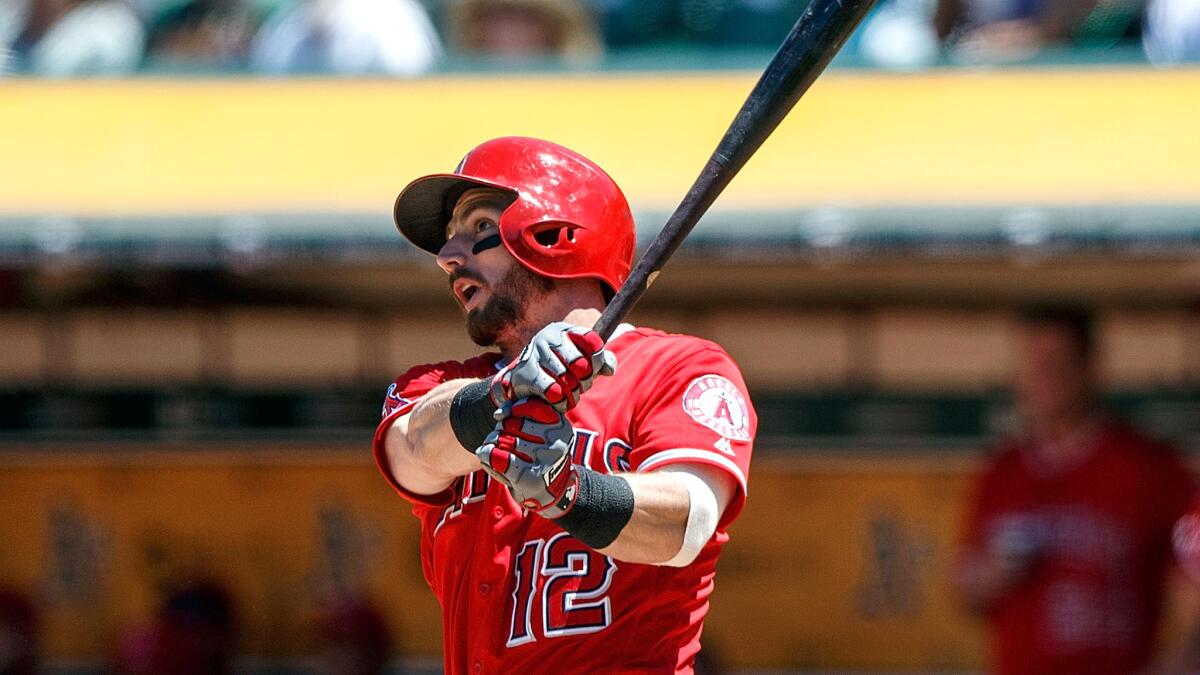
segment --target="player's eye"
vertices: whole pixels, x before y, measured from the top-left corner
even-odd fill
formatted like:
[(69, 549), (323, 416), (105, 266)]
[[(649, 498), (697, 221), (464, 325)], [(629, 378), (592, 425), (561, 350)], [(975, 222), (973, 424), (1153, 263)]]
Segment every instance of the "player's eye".
[(475, 228), (477, 234), (486, 232), (496, 227), (496, 224), (492, 220), (484, 218), (477, 221)]

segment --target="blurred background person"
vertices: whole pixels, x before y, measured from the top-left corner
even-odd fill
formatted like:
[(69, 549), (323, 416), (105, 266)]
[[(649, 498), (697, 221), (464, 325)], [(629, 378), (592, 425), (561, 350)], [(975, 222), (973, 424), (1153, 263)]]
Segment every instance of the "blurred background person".
[(934, 26), (939, 37), (955, 57), (969, 61), (1023, 60), (1048, 47), (1110, 47), (1122, 41), (1132, 41), (1138, 33), (1143, 4), (1138, 0), (939, 0), (934, 17)]
[(802, 0), (678, 0), (680, 20), (687, 33), (702, 42), (729, 47), (744, 46), (776, 47), (786, 35), (808, 3)]
[(233, 672), (233, 660), (236, 653), (236, 625), (232, 600), (228, 591), (220, 584), (210, 581), (195, 581), (182, 584), (169, 593), (151, 621), (128, 630), (119, 642), (113, 670), (118, 675), (222, 675)]
[(1036, 309), (1022, 315), (1015, 393), (1025, 429), (1004, 445), (985, 470), (970, 508), (956, 578), (969, 608), (986, 618), (990, 632), (992, 673), (1132, 673), (1150, 664), (1171, 563), (1171, 527), (1186, 510), (1195, 492), (1195, 480), (1173, 451), (1108, 417), (1095, 405), (1096, 378), (1092, 324), (1088, 314), (1074, 309)]
[(140, 19), (130, 6), (120, 0), (6, 0), (0, 10), (0, 72), (12, 71), (48, 77), (104, 76), (129, 74), (134, 71), (140, 62), (145, 35)]
[(1146, 8), (1143, 32), (1143, 44), (1148, 60), (1158, 65), (1169, 65), (1187, 62), (1200, 61), (1200, 0), (1150, 0)]
[(541, 59), (561, 59), (572, 64), (585, 64), (601, 57), (603, 47), (594, 17), (585, 5), (573, 0), (459, 0), (448, 7), (447, 32), (450, 42), (458, 53), (468, 57), (506, 61), (523, 61)]
[(0, 588), (0, 675), (33, 675), (38, 669), (39, 625), (37, 609), (30, 598), (25, 594), (12, 588)]
[(338, 75), (386, 75), (404, 77), (419, 75), (433, 68), (442, 55), (441, 41), (422, 5), (415, 0), (304, 0), (276, 12), (268, 19), (254, 39), (251, 49), (251, 67), (266, 74), (307, 73), (326, 73)]
[(236, 70), (244, 67), (248, 55), (249, 45), (257, 25), (251, 8), (245, 3), (238, 0), (184, 0), (180, 2), (170, 2), (156, 12), (149, 24), (144, 66), (153, 69), (184, 70)]
[(391, 653), (392, 645), (387, 621), (377, 606), (365, 597), (353, 595), (339, 595), (325, 602), (318, 614), (316, 625), (320, 651), (318, 657), (318, 672), (322, 675), (380, 675), (384, 670)]
[(672, 34), (676, 26), (678, 15), (677, 7), (671, 2), (645, 2), (641, 0), (591, 0), (588, 5), (596, 17), (603, 35), (603, 42), (607, 47), (617, 49), (643, 46), (657, 42)]
[(859, 51), (872, 65), (895, 70), (918, 70), (935, 65), (940, 55), (941, 49), (938, 36), (932, 22), (937, 3), (933, 0), (884, 0), (864, 22), (860, 34)]

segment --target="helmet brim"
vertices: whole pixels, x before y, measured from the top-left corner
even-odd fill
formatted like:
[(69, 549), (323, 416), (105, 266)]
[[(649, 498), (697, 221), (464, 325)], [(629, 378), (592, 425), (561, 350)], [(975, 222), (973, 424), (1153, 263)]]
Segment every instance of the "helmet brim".
[(436, 255), (446, 243), (446, 227), (449, 222), (454, 206), (463, 193), (472, 188), (493, 188), (516, 195), (511, 188), (491, 182), (454, 174), (432, 174), (412, 181), (400, 192), (395, 201), (393, 212), (394, 223), (401, 234), (419, 248)]

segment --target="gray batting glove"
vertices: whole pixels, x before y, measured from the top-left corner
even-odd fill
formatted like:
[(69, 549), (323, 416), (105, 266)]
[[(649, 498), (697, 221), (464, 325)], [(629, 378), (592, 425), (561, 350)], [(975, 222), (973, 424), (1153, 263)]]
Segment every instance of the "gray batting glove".
[(574, 500), (577, 484), (577, 477), (571, 459), (573, 428), (563, 415), (544, 400), (537, 398), (527, 398), (512, 402), (504, 402), (500, 411), (503, 417), (494, 430), (476, 451), (476, 456), (490, 475), (504, 484), (524, 507), (549, 517), (566, 512)]
[(556, 322), (548, 325), (538, 332), (515, 360), (499, 372), (492, 380), (491, 397), (498, 406), (505, 401), (515, 401), (522, 398), (537, 397), (548, 402), (561, 412), (566, 412), (575, 406), (580, 396), (589, 389), (596, 375), (612, 375), (616, 368), (616, 356), (604, 348), (604, 342), (596, 331), (564, 322)]

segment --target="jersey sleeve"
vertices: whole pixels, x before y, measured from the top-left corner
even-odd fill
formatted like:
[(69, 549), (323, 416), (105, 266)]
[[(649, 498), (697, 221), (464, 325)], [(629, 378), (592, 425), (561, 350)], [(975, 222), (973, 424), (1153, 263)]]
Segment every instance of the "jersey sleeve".
[(652, 389), (644, 403), (635, 409), (631, 427), (630, 471), (646, 472), (677, 464), (702, 464), (717, 468), (733, 478), (737, 488), (718, 525), (723, 529), (737, 517), (745, 503), (750, 458), (757, 426), (757, 416), (746, 393), (746, 387), (738, 368), (725, 352), (711, 343), (702, 343), (701, 347), (689, 350), (665, 369), (663, 377), (645, 384)]
[[(1001, 516), (1002, 496), (1006, 491), (1009, 472), (1015, 451), (1011, 446), (994, 449), (990, 460), (974, 477), (962, 503), (963, 507), (956, 532), (952, 560), (951, 577), (960, 590), (972, 588), (982, 572), (992, 544), (990, 540), (996, 519)], [(996, 610), (996, 605), (984, 605), (976, 608), (988, 614)]]
[(465, 363), (451, 362), (422, 365), (411, 368), (389, 385), (384, 398), (381, 421), (373, 437), (373, 452), (377, 466), (390, 486), (399, 494), (413, 504), (418, 516), (423, 507), (439, 508), (448, 505), (454, 499), (454, 485), (434, 495), (418, 495), (403, 488), (392, 474), (386, 458), (384, 442), (388, 431), (398, 418), (408, 414), (420, 399), (439, 384), (450, 380), (467, 377), (482, 377), (492, 360), (480, 358)]

